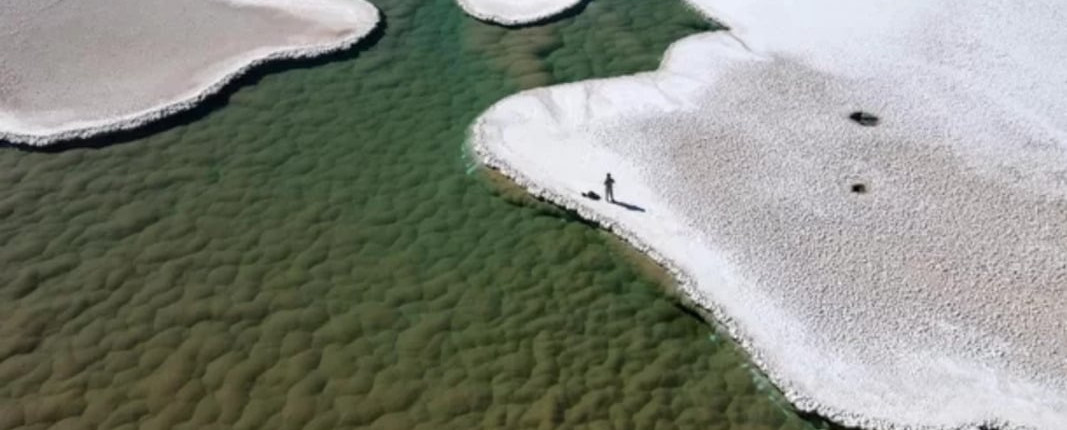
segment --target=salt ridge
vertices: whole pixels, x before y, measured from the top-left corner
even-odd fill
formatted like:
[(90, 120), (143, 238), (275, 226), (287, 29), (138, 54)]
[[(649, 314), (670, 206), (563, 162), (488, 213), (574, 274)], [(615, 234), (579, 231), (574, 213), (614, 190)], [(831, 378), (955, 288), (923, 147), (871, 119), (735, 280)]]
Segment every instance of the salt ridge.
[[(819, 341), (806, 332), (788, 333), (789, 328), (803, 327), (752, 288), (744, 288), (745, 281), (728, 262), (729, 251), (708, 246), (677, 211), (678, 199), (666, 204), (661, 197), (670, 190), (649, 186), (649, 175), (661, 175), (634, 164), (634, 158), (618, 154), (605, 140), (636, 131), (625, 124), (700, 111), (703, 94), (721, 79), (741, 79), (731, 71), (749, 63), (772, 69), (786, 56), (803, 58), (801, 70), (811, 67), (854, 79), (872, 69), (892, 74), (894, 68), (865, 62), (834, 64), (841, 51), (807, 53), (808, 44), (766, 40), (743, 19), (755, 20), (774, 5), (745, 3), (715, 2), (721, 9), (695, 4), (702, 11), (725, 19), (738, 33), (704, 34), (672, 44), (658, 72), (530, 90), (508, 98), (491, 107), (471, 128), (472, 149), (486, 165), (496, 168), (533, 193), (601, 223), (668, 268), (693, 301), (711, 311), (752, 355), (754, 360), (798, 408), (818, 413), (846, 425), (883, 429), (972, 429), (982, 425), (1016, 429), (1060, 429), (1067, 423), (1064, 375), (1056, 373), (1056, 352), (1064, 344), (1063, 299), (1039, 310), (1047, 325), (1043, 331), (1019, 340), (1031, 348), (1050, 341), (1052, 366), (1038, 373), (997, 360), (998, 354), (1011, 354), (1021, 345), (1000, 344), (986, 333), (969, 334), (966, 328), (951, 329), (957, 338), (944, 340), (947, 344), (960, 343), (968, 360), (936, 355), (913, 357), (916, 363), (896, 363), (904, 368), (938, 362), (924, 372), (953, 371), (927, 384), (959, 383), (956, 399), (897, 398), (888, 407), (857, 392), (850, 404), (848, 386), (821, 384), (818, 379), (846, 375), (860, 381), (864, 369), (837, 361), (832, 348), (819, 351), (806, 345)], [(1061, 111), (1056, 96), (1006, 102), (1008, 111), (992, 110), (989, 121), (1002, 121), (1039, 141), (1059, 142), (1041, 153), (1025, 148), (1007, 153), (996, 139), (977, 139), (955, 149), (975, 176), (1037, 195), (1026, 203), (1054, 211), (1067, 192), (1054, 178), (1063, 171), (1047, 161), (1063, 158), (1062, 124), (1039, 113)], [(621, 198), (649, 207), (647, 215), (575, 198), (584, 189), (595, 188), (603, 171), (612, 171), (620, 181)], [(967, 85), (965, 102), (973, 106), (988, 102), (986, 88), (1010, 89), (1011, 83), (982, 84), (983, 76), (942, 67), (951, 80)], [(1002, 157), (1034, 174), (1015, 181), (1005, 179), (999, 166), (989, 166), (988, 160)], [(788, 21), (819, 22), (814, 16), (799, 20), (787, 10), (779, 23), (771, 19), (771, 28), (789, 28)], [(942, 119), (957, 108), (950, 106), (944, 111), (927, 114)], [(901, 50), (913, 41), (906, 39), (886, 48)], [(1002, 318), (997, 309), (976, 318)], [(885, 107), (912, 114), (910, 105)], [(794, 343), (789, 347), (767, 343), (769, 339)], [(962, 102), (956, 98), (950, 87), (947, 101)], [(865, 20), (880, 16), (863, 10)], [(879, 383), (880, 373), (864, 381)], [(784, 30), (780, 37), (789, 39), (795, 36)], [(995, 362), (996, 368), (973, 367)], [(827, 402), (829, 390), (839, 395)], [(1039, 108), (1018, 108), (1040, 102)], [(783, 358), (781, 350), (798, 355)], [(974, 116), (990, 112), (976, 108)], [(987, 356), (970, 356), (968, 349)], [(808, 363), (809, 368), (788, 361)], [(861, 52), (865, 41), (856, 42)], [(873, 62), (894, 63), (883, 58)], [(1050, 266), (1036, 270), (1057, 270)]]

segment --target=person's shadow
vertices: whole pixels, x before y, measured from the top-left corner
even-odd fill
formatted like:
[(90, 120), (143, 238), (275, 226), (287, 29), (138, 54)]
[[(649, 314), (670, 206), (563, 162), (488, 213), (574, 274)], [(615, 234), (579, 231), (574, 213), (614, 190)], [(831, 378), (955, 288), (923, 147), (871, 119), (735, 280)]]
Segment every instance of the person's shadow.
[(614, 200), (609, 203), (611, 203), (620, 206), (628, 210), (632, 211), (641, 212), (645, 212), (645, 209), (639, 206), (620, 201)]

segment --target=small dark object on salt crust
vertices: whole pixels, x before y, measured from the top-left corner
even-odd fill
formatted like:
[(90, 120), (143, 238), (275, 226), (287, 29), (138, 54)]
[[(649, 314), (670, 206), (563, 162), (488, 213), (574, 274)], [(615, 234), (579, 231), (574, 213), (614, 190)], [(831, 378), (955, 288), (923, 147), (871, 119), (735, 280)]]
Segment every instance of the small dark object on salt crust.
[(862, 194), (867, 192), (867, 188), (865, 184), (859, 183), (854, 183), (856, 184), (852, 184), (850, 188), (853, 193)]
[(588, 191), (581, 194), (584, 197), (588, 198), (592, 200), (600, 200), (600, 196), (596, 193), (592, 191)]
[(879, 123), (880, 119), (875, 115), (867, 112), (861, 111), (856, 111), (849, 115), (849, 118), (855, 122), (863, 126), (869, 126), (867, 127), (875, 126)]

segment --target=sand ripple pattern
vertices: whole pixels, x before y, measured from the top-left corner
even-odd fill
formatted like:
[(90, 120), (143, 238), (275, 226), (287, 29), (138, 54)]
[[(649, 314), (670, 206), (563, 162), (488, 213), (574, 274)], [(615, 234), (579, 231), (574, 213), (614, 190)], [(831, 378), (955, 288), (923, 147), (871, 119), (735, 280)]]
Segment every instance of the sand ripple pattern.
[(669, 42), (709, 26), (678, 3), (634, 0), (597, 0), (577, 17), (534, 29), (507, 30), (470, 20), (451, 0), (378, 2), (389, 23), (382, 39), (368, 50), (329, 63), (254, 76), (221, 107), (145, 137), (99, 149), (74, 149), (55, 154), (0, 150), (0, 414), (0, 429), (87, 428), (116, 429), (392, 429), (551, 428), (800, 430), (823, 427), (801, 419), (784, 406), (728, 341), (677, 307), (658, 282), (603, 233), (482, 179), (461, 156), (467, 125), (492, 102), (527, 86), (651, 70)]

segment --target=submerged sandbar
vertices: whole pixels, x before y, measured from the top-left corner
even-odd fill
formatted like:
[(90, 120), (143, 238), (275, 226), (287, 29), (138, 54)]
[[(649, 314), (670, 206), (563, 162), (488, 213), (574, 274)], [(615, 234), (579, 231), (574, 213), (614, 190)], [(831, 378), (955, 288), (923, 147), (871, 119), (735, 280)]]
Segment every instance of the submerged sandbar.
[[(693, 36), (673, 45), (658, 72), (532, 90), (504, 99), (480, 117), (472, 128), (472, 145), (483, 160), (538, 194), (601, 222), (674, 270), (692, 299), (714, 311), (798, 408), (823, 414), (845, 424), (880, 429), (963, 429), (984, 428), (1057, 430), (1067, 427), (1067, 179), (1067, 71), (1067, 37), (1056, 17), (1065, 15), (1065, 5), (1042, 1), (1042, 10), (956, 3), (815, 1), (802, 4), (771, 0), (715, 0), (697, 5), (733, 30)], [(605, 171), (616, 176), (619, 206), (580, 197), (587, 189), (599, 192)]]
[(364, 0), (325, 0), (303, 1), (271, 0), (98, 0), (62, 1), (10, 0), (0, 6), (0, 26), (5, 34), (0, 40), (0, 139), (34, 145), (45, 145), (52, 142), (134, 127), (193, 105), (254, 64), (273, 59), (315, 56), (350, 46), (373, 30), (379, 18), (376, 8)]

